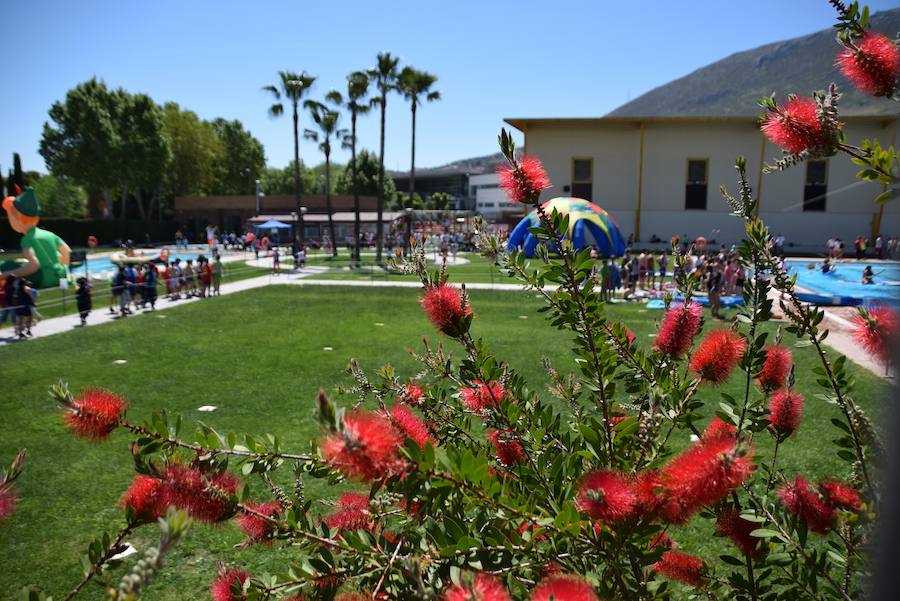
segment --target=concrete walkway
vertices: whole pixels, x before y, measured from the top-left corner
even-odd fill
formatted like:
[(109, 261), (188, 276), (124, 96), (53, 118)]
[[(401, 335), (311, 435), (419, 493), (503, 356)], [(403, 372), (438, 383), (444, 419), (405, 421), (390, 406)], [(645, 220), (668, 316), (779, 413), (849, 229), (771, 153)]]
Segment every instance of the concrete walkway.
[[(404, 281), (349, 280), (315, 279), (317, 275), (330, 270), (326, 267), (309, 265), (298, 271), (288, 268), (279, 275), (271, 274), (224, 284), (220, 288), (222, 296), (275, 284), (305, 286), (335, 286), (365, 288), (388, 288), (417, 289), (422, 288), (420, 282)], [(885, 378), (884, 367), (872, 359), (853, 339), (850, 333), (852, 323), (835, 311), (826, 309), (825, 313), (830, 325), (830, 332), (826, 344), (879, 377)], [(35, 339), (81, 328), (78, 314), (73, 314), (40, 321), (33, 329)], [(196, 297), (171, 301), (160, 295), (155, 311), (138, 311), (131, 318), (146, 314), (159, 313), (173, 307), (206, 300)], [(88, 318), (88, 327), (127, 318), (111, 313), (103, 306), (95, 309)], [(467, 283), (466, 288), (470, 290), (489, 290), (512, 291), (522, 290), (522, 285), (511, 283)], [(14, 344), (20, 342), (13, 337), (13, 328), (4, 328), (0, 333), (0, 343)], [(266, 259), (247, 262), (258, 266), (264, 266)], [(271, 259), (267, 259), (270, 267)]]

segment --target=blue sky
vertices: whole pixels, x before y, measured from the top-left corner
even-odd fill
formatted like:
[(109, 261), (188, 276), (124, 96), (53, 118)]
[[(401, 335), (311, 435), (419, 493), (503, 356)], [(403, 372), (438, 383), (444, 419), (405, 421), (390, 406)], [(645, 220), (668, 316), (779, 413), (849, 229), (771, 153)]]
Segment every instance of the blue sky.
[[(8, 169), (13, 151), (21, 152), (25, 169), (46, 170), (37, 148), (48, 108), (74, 85), (95, 75), (111, 86), (148, 93), (158, 102), (173, 100), (207, 118), (239, 118), (264, 145), (269, 165), (286, 166), (293, 152), (289, 118), (271, 119), (265, 112), (270, 103), (260, 86), (274, 82), (278, 69), (305, 70), (320, 77), (312, 94), (316, 98), (343, 84), (347, 73), (374, 65), (376, 52), (390, 50), (406, 63), (436, 74), (443, 99), (418, 111), (417, 166), (431, 166), (496, 151), (496, 135), (505, 116), (600, 116), (642, 93), (737, 51), (832, 26), (835, 14), (825, 0), (798, 0), (774, 3), (721, 1), (585, 1), (489, 0), (356, 2), (254, 1), (89, 0), (85, 2), (29, 0), (7, 3), (3, 11), (8, 35), (3, 74), (6, 93), (0, 96), (0, 168)], [(389, 98), (386, 164), (390, 169), (409, 169), (410, 108), (398, 95)], [(361, 121), (360, 145), (378, 150), (378, 118), (371, 116)], [(302, 143), (301, 155), (308, 165), (321, 160), (312, 143)], [(868, 2), (873, 11), (896, 7), (896, 0)]]

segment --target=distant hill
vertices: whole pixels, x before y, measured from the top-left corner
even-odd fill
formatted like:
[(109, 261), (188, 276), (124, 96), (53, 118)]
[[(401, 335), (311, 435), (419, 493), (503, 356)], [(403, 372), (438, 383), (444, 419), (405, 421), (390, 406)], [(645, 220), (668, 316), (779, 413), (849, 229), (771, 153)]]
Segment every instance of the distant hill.
[[(458, 173), (466, 173), (473, 175), (487, 173), (495, 170), (498, 165), (505, 164), (506, 160), (500, 152), (493, 154), (470, 158), (462, 159), (436, 167), (416, 168), (416, 176), (449, 174)], [(408, 177), (409, 171), (390, 171), (389, 174), (395, 178), (401, 177), (402, 178)]]
[[(766, 45), (750, 50), (736, 53), (650, 91), (610, 112), (608, 116), (627, 117), (655, 116), (752, 116), (761, 112), (756, 103), (758, 98), (775, 93), (781, 98), (789, 92), (807, 96), (815, 90), (826, 88), (832, 81), (838, 84), (842, 95), (839, 105), (841, 115), (899, 114), (898, 103), (859, 93), (835, 67), (834, 60), (841, 47), (835, 42), (835, 29), (827, 29), (813, 34)], [(883, 32), (892, 38), (900, 31), (900, 8), (874, 14), (871, 19), (872, 30)]]

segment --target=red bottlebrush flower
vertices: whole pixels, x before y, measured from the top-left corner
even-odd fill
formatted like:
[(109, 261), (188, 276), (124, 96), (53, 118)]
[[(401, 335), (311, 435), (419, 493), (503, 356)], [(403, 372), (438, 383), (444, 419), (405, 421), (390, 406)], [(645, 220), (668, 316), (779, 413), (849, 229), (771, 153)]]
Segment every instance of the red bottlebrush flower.
[(458, 337), (467, 331), (466, 319), (472, 314), (471, 306), (465, 304), (461, 290), (447, 284), (441, 284), (436, 286), (427, 287), (420, 299), (420, 304), (428, 318), (439, 331), (451, 337)]
[[(236, 526), (250, 539), (255, 542), (260, 542), (267, 541), (274, 527), (271, 523), (256, 515), (242, 512), (235, 517)], [(282, 513), (283, 509), (277, 501), (270, 501), (262, 503), (246, 503), (248, 509), (271, 518), (275, 518)]]
[(421, 401), (424, 396), (423, 390), (418, 384), (410, 383), (405, 385), (400, 397), (400, 401), (412, 406), (417, 406)]
[(447, 588), (442, 595), (443, 601), (511, 601), (509, 594), (499, 579), (487, 574), (479, 573), (469, 581), (460, 583)]
[(704, 440), (716, 439), (720, 438), (733, 439), (737, 436), (737, 430), (735, 426), (723, 420), (717, 416), (714, 416), (710, 421), (702, 436)]
[(730, 330), (721, 329), (710, 332), (695, 351), (690, 362), (690, 368), (704, 380), (713, 383), (723, 383), (740, 361), (745, 350), (746, 342), (742, 337)]
[(118, 425), (125, 412), (126, 402), (124, 398), (104, 389), (89, 388), (84, 390), (74, 399), (66, 415), (66, 421), (70, 430), (77, 436), (97, 441), (105, 440)]
[(590, 583), (577, 575), (555, 573), (543, 579), (531, 592), (531, 601), (599, 601), (599, 599)]
[(873, 355), (883, 364), (887, 364), (891, 361), (892, 345), (900, 333), (900, 318), (897, 313), (889, 307), (881, 306), (868, 311), (865, 315), (857, 315), (854, 319), (853, 335), (857, 342), (869, 353)]
[(397, 403), (390, 411), (390, 418), (393, 423), (404, 436), (413, 440), (420, 448), (424, 448), (428, 443), (434, 444), (434, 441), (425, 423), (406, 405), (402, 403)]
[(653, 571), (671, 580), (677, 581), (695, 587), (699, 586), (703, 583), (705, 568), (703, 561), (698, 557), (676, 550), (670, 550), (665, 552), (660, 560), (652, 566)]
[(891, 39), (880, 33), (867, 32), (860, 39), (855, 42), (856, 48), (848, 48), (838, 54), (836, 62), (841, 71), (857, 88), (866, 93), (877, 96), (888, 96), (893, 92), (900, 70), (900, 50)]
[(825, 498), (829, 504), (839, 509), (850, 510), (857, 510), (861, 508), (862, 504), (862, 500), (857, 490), (844, 482), (833, 479), (824, 481), (819, 484), (819, 488)]
[(834, 523), (835, 515), (834, 509), (815, 491), (811, 489), (808, 481), (803, 476), (797, 476), (794, 482), (783, 485), (778, 494), (787, 510), (796, 515), (806, 523), (809, 530), (822, 534), (827, 533)]
[(672, 307), (666, 312), (655, 341), (655, 348), (673, 358), (679, 358), (690, 348), (700, 327), (702, 319), (702, 307), (698, 304), (692, 302), (688, 304)]
[(18, 499), (12, 486), (0, 487), (0, 524), (8, 516), (14, 513), (18, 504)]
[(526, 456), (524, 448), (517, 439), (517, 435), (513, 432), (509, 430), (490, 430), (486, 432), (486, 439), (494, 446), (499, 462), (505, 466), (511, 466), (525, 460)]
[(359, 592), (353, 591), (345, 592), (340, 594), (335, 597), (335, 601), (371, 601), (370, 596)]
[(349, 478), (367, 481), (384, 478), (399, 472), (405, 464), (399, 454), (399, 449), (405, 440), (388, 418), (374, 412), (357, 412), (344, 415), (343, 431), (329, 436), (320, 444), (325, 460)]
[(766, 357), (763, 366), (757, 379), (758, 383), (764, 391), (769, 392), (781, 388), (785, 385), (792, 366), (792, 353), (788, 348), (779, 344), (768, 346), (766, 353)]
[(813, 99), (792, 97), (778, 110), (771, 112), (762, 120), (760, 128), (764, 135), (771, 141), (786, 151), (795, 154), (808, 150), (813, 150), (826, 145), (826, 136), (825, 131), (817, 115), (817, 105)]
[(663, 486), (659, 470), (651, 469), (639, 473), (636, 478), (633, 485), (633, 490), (635, 494), (636, 511), (641, 515), (650, 518), (656, 515), (664, 501), (663, 492)]
[(700, 440), (671, 461), (662, 469), (661, 480), (666, 492), (666, 501), (681, 506), (682, 512), (678, 512), (671, 508), (666, 511), (667, 516), (685, 519), (698, 508), (718, 502), (730, 492), (742, 484), (752, 473), (754, 469), (752, 448), (741, 449), (736, 438), (715, 438)]
[(598, 470), (588, 474), (582, 479), (576, 498), (576, 507), (594, 519), (607, 524), (613, 524), (620, 523), (634, 516), (637, 509), (637, 497), (631, 483), (627, 477), (620, 473), (609, 470)]
[(648, 544), (648, 549), (671, 549), (676, 547), (675, 541), (664, 531), (660, 531), (653, 535), (653, 536)]
[(247, 598), (243, 593), (239, 594), (232, 593), (232, 587), (242, 587), (251, 576), (247, 571), (239, 568), (233, 568), (225, 571), (212, 582), (209, 589), (211, 597), (213, 601), (242, 601)]
[(135, 523), (146, 523), (154, 521), (165, 514), (166, 508), (164, 496), (164, 485), (162, 480), (145, 475), (136, 475), (133, 479), (131, 485), (125, 492), (119, 502), (119, 506), (131, 512)]
[(356, 493), (345, 493), (338, 498), (336, 510), (322, 519), (329, 528), (337, 529), (341, 533), (347, 531), (365, 530), (370, 531), (375, 527), (369, 508), (369, 499), (367, 495)]
[(526, 155), (521, 158), (516, 167), (505, 165), (497, 169), (501, 186), (509, 199), (518, 202), (533, 204), (538, 202), (541, 191), (551, 186), (550, 180), (540, 160), (535, 157)]
[(486, 384), (481, 381), (476, 381), (474, 387), (461, 388), (460, 395), (461, 402), (469, 409), (478, 412), (483, 412), (489, 407), (497, 406), (500, 402), (507, 394), (500, 383), (492, 381)]
[(741, 517), (739, 512), (735, 509), (728, 509), (721, 512), (717, 518), (717, 525), (718, 531), (728, 537), (738, 548), (744, 555), (752, 557), (756, 555), (759, 549), (759, 538), (752, 537), (750, 533), (759, 528), (757, 524)]
[(769, 405), (769, 428), (778, 434), (784, 436), (792, 436), (799, 427), (804, 407), (802, 395), (790, 389), (782, 389), (772, 395)]
[(179, 464), (172, 464), (166, 469), (162, 492), (163, 504), (173, 505), (188, 512), (194, 518), (207, 523), (217, 523), (228, 517), (233, 509), (228, 496), (235, 494), (239, 480), (228, 472), (216, 474), (204, 474), (199, 469)]

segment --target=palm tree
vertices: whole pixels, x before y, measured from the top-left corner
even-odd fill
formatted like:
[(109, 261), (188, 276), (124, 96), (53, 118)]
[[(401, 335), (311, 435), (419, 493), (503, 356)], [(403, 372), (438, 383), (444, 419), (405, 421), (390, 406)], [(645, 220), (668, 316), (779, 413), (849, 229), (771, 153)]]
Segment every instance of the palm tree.
[(291, 104), (293, 113), (294, 159), (293, 167), (294, 175), (294, 187), (297, 215), (301, 214), (301, 191), (300, 168), (299, 139), (299, 116), (298, 107), (303, 96), (312, 86), (317, 77), (309, 75), (305, 72), (299, 73), (287, 71), (279, 71), (280, 85), (263, 86), (263, 90), (271, 93), (276, 101), (269, 109), (270, 115), (274, 117), (281, 116), (284, 112), (284, 106), (283, 99)]
[[(337, 125), (340, 119), (341, 114), (316, 101), (308, 100), (303, 104), (310, 112), (311, 116), (319, 131), (307, 129), (304, 132), (304, 138), (317, 142), (325, 157), (325, 185), (326, 207), (328, 214), (328, 223), (332, 246), (333, 256), (337, 257), (338, 253), (333, 220), (331, 201), (330, 158), (332, 137), (341, 138), (347, 134), (346, 129), (338, 129)], [(334, 103), (333, 92), (326, 97)]]
[(356, 71), (347, 76), (347, 97), (346, 102), (338, 91), (331, 91), (326, 97), (328, 101), (349, 111), (351, 119), (351, 129), (349, 133), (344, 135), (342, 139), (342, 148), (351, 150), (351, 174), (353, 185), (354, 207), (355, 218), (354, 229), (354, 262), (358, 267), (360, 262), (360, 236), (361, 232), (359, 195), (356, 159), (356, 133), (357, 117), (368, 113), (370, 108), (365, 97), (368, 93), (369, 82), (368, 75), (361, 71)]
[(399, 76), (398, 89), (411, 104), (412, 126), (411, 161), (411, 166), (409, 182), (409, 196), (411, 204), (415, 190), (415, 152), (416, 130), (416, 119), (417, 107), (422, 100), (432, 102), (440, 99), (440, 92), (431, 90), (431, 86), (435, 84), (437, 80), (436, 76), (424, 71), (419, 71), (410, 66), (403, 68)]
[(372, 99), (371, 104), (380, 106), (381, 115), (378, 196), (376, 234), (377, 241), (376, 263), (381, 265), (383, 245), (383, 230), (382, 217), (384, 205), (384, 157), (385, 135), (385, 118), (388, 93), (397, 90), (399, 58), (394, 57), (388, 52), (377, 54), (377, 63), (376, 67), (367, 71), (369, 79), (377, 87), (380, 96)]

